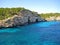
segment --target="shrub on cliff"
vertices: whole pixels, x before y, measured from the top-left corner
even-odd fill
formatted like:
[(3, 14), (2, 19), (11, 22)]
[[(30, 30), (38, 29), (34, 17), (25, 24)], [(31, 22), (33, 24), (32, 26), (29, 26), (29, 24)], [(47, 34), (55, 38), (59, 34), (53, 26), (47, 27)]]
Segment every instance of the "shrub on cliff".
[(18, 14), (19, 11), (24, 10), (28, 10), (24, 8), (0, 8), (0, 20), (2, 20), (12, 16)]

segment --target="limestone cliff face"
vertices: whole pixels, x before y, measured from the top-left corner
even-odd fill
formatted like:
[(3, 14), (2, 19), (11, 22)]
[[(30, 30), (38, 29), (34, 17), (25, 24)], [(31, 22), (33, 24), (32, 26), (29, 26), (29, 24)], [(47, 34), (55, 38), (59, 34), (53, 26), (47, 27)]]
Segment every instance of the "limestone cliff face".
[(14, 15), (14, 16), (7, 19), (1, 21), (0, 23), (0, 27), (11, 27), (23, 25), (30, 23), (32, 23), (42, 21), (46, 21), (39, 16), (38, 15), (35, 11), (34, 13), (31, 11), (27, 10), (23, 10), (19, 12), (18, 15)]
[(45, 20), (50, 21), (60, 21), (60, 16), (54, 17), (56, 16), (52, 16), (50, 17), (45, 19)]

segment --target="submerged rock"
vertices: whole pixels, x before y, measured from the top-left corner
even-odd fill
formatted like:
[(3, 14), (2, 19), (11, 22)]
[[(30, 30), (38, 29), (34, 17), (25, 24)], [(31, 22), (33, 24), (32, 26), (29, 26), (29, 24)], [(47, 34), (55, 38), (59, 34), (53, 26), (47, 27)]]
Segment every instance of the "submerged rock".
[(46, 21), (40, 17), (36, 12), (33, 12), (29, 10), (22, 10), (17, 14), (19, 15), (14, 15), (14, 16), (4, 20), (0, 22), (0, 27), (11, 27), (23, 25), (30, 23), (32, 23), (42, 21)]

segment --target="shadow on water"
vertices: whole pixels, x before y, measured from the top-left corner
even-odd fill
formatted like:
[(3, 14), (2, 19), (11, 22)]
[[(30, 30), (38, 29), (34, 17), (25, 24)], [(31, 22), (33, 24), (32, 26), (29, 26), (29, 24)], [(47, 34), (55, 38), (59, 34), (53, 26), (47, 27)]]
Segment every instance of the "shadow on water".
[(23, 26), (12, 28), (0, 29), (0, 45), (60, 45), (60, 27), (59, 29), (60, 26), (60, 22), (39, 22), (41, 23), (37, 23)]

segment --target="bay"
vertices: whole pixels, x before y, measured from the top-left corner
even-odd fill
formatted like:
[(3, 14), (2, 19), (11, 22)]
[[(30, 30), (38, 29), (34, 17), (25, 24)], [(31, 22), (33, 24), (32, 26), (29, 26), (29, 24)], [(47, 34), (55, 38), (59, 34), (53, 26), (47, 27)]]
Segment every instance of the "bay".
[(58, 21), (53, 21), (49, 22), (40, 22), (36, 23), (23, 26), (21, 26), (13, 28), (8, 28), (0, 29), (0, 45), (60, 45), (60, 22)]

